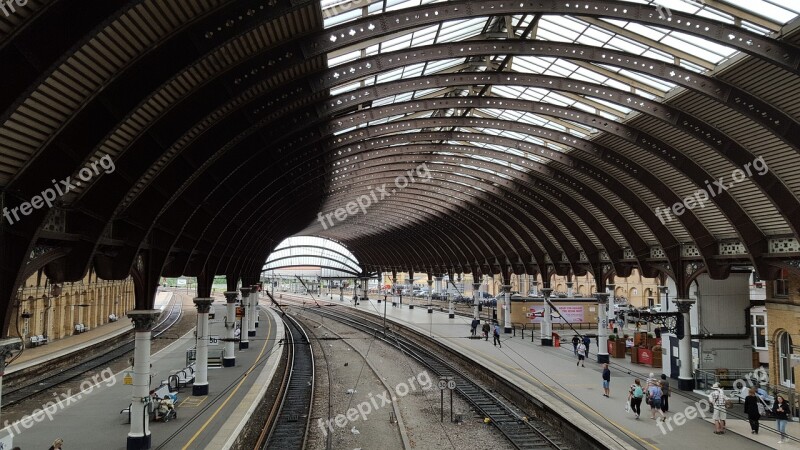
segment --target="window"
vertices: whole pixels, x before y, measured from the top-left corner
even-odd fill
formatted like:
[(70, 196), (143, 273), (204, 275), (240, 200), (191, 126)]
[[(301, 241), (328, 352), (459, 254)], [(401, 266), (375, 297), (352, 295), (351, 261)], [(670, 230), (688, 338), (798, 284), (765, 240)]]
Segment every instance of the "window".
[(775, 280), (774, 285), (774, 297), (788, 297), (788, 270), (782, 269), (778, 279)]
[(768, 349), (766, 341), (766, 313), (763, 311), (759, 311), (751, 313), (751, 320), (753, 347), (756, 350), (766, 350)]
[(778, 363), (779, 367), (780, 384), (787, 387), (794, 387), (794, 375), (791, 363), (791, 353), (792, 341), (789, 333), (784, 331), (779, 334), (777, 339), (778, 345), (778, 353), (779, 359)]

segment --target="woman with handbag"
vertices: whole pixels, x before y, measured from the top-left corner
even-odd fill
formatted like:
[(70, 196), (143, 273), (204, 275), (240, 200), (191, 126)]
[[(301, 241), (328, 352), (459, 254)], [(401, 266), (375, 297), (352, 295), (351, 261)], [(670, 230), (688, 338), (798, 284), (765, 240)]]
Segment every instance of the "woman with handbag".
[(744, 406), (744, 412), (747, 414), (751, 429), (751, 434), (758, 434), (759, 426), (759, 420), (762, 414), (759, 406), (760, 398), (757, 397), (755, 388), (749, 388), (748, 395), (745, 399)]

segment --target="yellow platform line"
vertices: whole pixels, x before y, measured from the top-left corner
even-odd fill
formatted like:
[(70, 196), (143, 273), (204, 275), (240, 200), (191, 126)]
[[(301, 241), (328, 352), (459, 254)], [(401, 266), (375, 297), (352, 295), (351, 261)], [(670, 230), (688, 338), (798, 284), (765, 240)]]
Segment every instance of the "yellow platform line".
[(263, 354), (266, 349), (268, 344), (270, 341), (269, 336), (271, 335), (272, 325), (271, 319), (268, 323), (268, 332), (261, 350), (258, 356), (237, 385), (224, 401), (190, 439), (182, 448), (182, 450), (186, 450), (190, 448), (191, 445), (208, 426), (236, 393), (246, 380), (249, 375), (256, 367), (259, 363)]

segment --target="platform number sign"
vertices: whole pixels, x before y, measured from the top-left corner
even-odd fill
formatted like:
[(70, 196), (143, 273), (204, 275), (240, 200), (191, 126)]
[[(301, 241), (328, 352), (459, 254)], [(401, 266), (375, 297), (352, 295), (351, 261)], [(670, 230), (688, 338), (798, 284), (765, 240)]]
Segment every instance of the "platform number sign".
[(440, 379), (438, 382), (438, 387), (440, 390), (444, 390), (446, 389), (448, 384), (447, 380), (443, 379)]
[(456, 387), (456, 382), (453, 380), (449, 380), (447, 383), (447, 388), (450, 390), (454, 390)]
[(208, 345), (210, 346), (214, 346), (219, 345), (219, 339), (220, 339), (218, 335), (210, 335), (209, 337), (209, 341)]

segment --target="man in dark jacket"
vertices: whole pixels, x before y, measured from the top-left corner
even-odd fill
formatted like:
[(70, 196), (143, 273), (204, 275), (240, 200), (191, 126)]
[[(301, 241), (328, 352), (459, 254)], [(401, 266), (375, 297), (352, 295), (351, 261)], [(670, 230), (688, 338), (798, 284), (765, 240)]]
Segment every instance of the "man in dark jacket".
[(486, 321), (483, 326), (482, 329), (485, 340), (488, 341), (488, 339), (489, 333), (491, 328), (488, 321)]
[(589, 354), (589, 347), (591, 343), (591, 340), (589, 336), (585, 335), (584, 335), (583, 339), (583, 343), (585, 347), (585, 358), (589, 359), (588, 358)]
[(575, 356), (577, 356), (577, 349), (579, 342), (580, 344), (580, 339), (577, 334), (572, 338), (572, 343)]
[(476, 336), (477, 330), (477, 328), (480, 323), (479, 319), (476, 318), (472, 320), (471, 325), (471, 334), (472, 336)]

